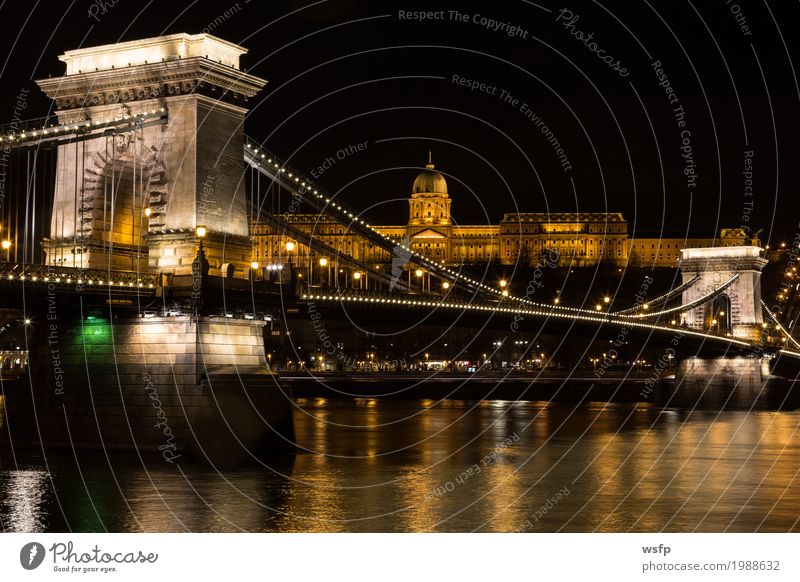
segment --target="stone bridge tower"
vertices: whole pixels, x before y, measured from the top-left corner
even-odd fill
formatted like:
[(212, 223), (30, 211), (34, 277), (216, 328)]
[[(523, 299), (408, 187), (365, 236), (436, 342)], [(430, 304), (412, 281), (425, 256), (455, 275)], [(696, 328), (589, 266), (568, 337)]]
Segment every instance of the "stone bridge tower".
[(690, 303), (720, 287), (738, 273), (738, 278), (715, 298), (692, 309), (684, 314), (684, 322), (691, 328), (718, 333), (729, 333), (734, 337), (746, 339), (758, 339), (761, 334), (763, 321), (761, 299), (761, 271), (768, 261), (762, 257), (762, 249), (757, 246), (724, 246), (720, 247), (683, 249), (680, 266), (684, 284), (696, 276), (700, 277), (699, 281), (683, 292), (682, 304)]
[(166, 124), (144, 123), (127, 133), (110, 130), (102, 137), (75, 141), (58, 147), (56, 184), (50, 236), (44, 243), (47, 264), (88, 269), (137, 270), (188, 275), (197, 250), (196, 226), (206, 226), (204, 245), (213, 275), (225, 262), (234, 265), (236, 274), (243, 277), (250, 262), (251, 249), (243, 177), (243, 124), (247, 103), (267, 82), (239, 70), (239, 59), (245, 48), (207, 34), (181, 34), (67, 51), (59, 59), (66, 63), (66, 75), (38, 81), (39, 86), (54, 102), (60, 123), (91, 126), (112, 119), (164, 111)]

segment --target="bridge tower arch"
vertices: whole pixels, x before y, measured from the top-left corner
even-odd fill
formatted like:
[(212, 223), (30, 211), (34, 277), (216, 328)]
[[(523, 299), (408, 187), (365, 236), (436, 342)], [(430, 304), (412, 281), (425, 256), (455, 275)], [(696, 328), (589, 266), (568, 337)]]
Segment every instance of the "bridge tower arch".
[(761, 337), (763, 319), (761, 300), (761, 272), (768, 261), (762, 257), (764, 250), (757, 246), (723, 246), (719, 247), (683, 249), (680, 267), (684, 284), (699, 275), (699, 280), (682, 292), (682, 304), (691, 304), (721, 288), (735, 276), (734, 280), (717, 295), (685, 312), (682, 317), (685, 324), (690, 328), (717, 333), (730, 333), (733, 337), (755, 340)]
[(234, 264), (236, 276), (246, 276), (251, 254), (243, 176), (244, 119), (247, 101), (267, 83), (239, 69), (239, 58), (247, 49), (207, 34), (181, 34), (67, 51), (59, 57), (66, 65), (66, 75), (36, 82), (54, 102), (59, 123), (90, 127), (111, 120), (138, 116), (164, 110), (165, 124), (143, 123), (125, 133), (109, 132), (107, 136), (58, 145), (55, 192), (50, 237), (43, 242), (47, 265), (96, 269), (138, 269), (189, 276), (197, 250), (196, 226), (207, 227), (203, 245), (213, 274), (218, 274), (223, 263)]

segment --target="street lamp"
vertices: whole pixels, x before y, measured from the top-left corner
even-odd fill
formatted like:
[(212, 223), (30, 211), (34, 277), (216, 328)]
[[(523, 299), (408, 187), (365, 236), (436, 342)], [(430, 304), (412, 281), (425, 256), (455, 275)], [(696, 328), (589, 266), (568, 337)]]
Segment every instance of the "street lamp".
[(144, 209), (144, 213), (146, 217), (150, 217), (150, 216), (152, 212), (150, 207), (148, 207)]
[(291, 264), (291, 254), (292, 252), (295, 248), (295, 243), (291, 241), (289, 241), (285, 243), (285, 248), (287, 252), (287, 262), (290, 266)]
[(603, 299), (603, 301), (605, 304), (609, 304), (610, 302), (610, 298), (609, 296), (605, 296)]
[(507, 285), (508, 284), (506, 280), (505, 279), (501, 279), (499, 283), (501, 288), (505, 288)]
[(602, 305), (600, 304), (596, 304), (595, 307), (596, 311), (601, 311), (602, 309)]
[(2, 249), (6, 251), (6, 262), (10, 261), (10, 255), (11, 241), (9, 240), (3, 240), (2, 243)]
[[(328, 267), (329, 263), (328, 259), (324, 257), (319, 259), (320, 273), (320, 284), (326, 283), (330, 276), (330, 271)], [(327, 278), (323, 281), (323, 273), (322, 269), (327, 269)]]

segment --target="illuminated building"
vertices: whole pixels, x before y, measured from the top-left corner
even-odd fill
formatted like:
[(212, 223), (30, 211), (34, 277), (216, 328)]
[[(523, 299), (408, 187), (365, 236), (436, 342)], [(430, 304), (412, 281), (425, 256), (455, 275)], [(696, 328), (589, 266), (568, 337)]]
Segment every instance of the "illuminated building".
[[(451, 200), (444, 175), (436, 171), (430, 157), (424, 170), (414, 179), (409, 200), (409, 216), (406, 225), (374, 226), (374, 229), (416, 252), (448, 265), (497, 263), (510, 266), (518, 261), (532, 265), (537, 265), (545, 254), (551, 262), (557, 255), (559, 265), (582, 267), (604, 263), (616, 266), (646, 266), (673, 267), (677, 265), (681, 248), (742, 245), (750, 242), (743, 229), (722, 229), (721, 237), (691, 238), (629, 238), (627, 220), (619, 212), (567, 212), (505, 213), (497, 225), (454, 225), (451, 216)], [(389, 264), (392, 258), (389, 253), (364, 240), (328, 215), (310, 214), (289, 214), (282, 217), (289, 223), (341, 253), (376, 266)], [(263, 224), (253, 224), (252, 228), (253, 240), (253, 261), (276, 264), (288, 262), (283, 247), (290, 237), (276, 233), (275, 229)], [(307, 266), (321, 254), (312, 251), (304, 244), (299, 244), (293, 261), (296, 266)]]

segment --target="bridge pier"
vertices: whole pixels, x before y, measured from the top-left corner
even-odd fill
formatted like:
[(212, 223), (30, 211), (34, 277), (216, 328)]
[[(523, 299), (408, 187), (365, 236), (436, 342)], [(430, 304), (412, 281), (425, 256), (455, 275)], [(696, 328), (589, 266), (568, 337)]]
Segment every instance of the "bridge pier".
[(8, 431), (15, 445), (41, 443), (45, 449), (52, 447), (135, 450), (160, 453), (166, 462), (176, 463), (188, 453), (215, 464), (239, 463), (268, 451), (293, 447), (292, 398), (281, 389), (266, 367), (262, 321), (183, 315), (168, 317), (112, 319), (96, 310), (89, 310), (88, 317), (52, 320), (54, 326), (40, 322), (31, 339), (30, 384), (4, 387)]
[(675, 366), (674, 380), (662, 395), (660, 405), (693, 409), (771, 409), (782, 408), (791, 409), (797, 406), (798, 395), (791, 380), (773, 376), (770, 369), (771, 359), (764, 357), (733, 356), (735, 357), (691, 357), (678, 360)]

